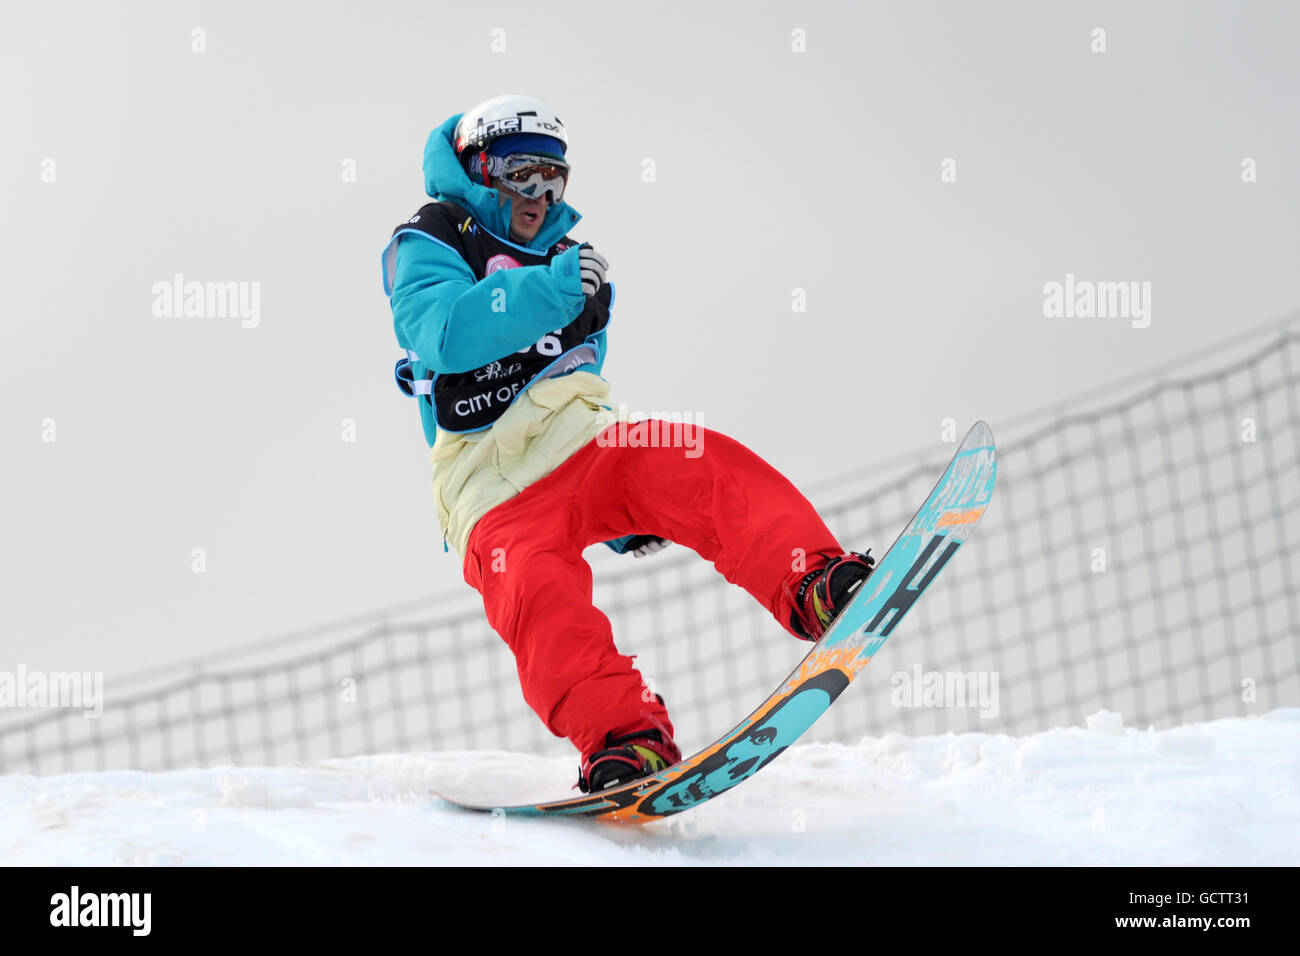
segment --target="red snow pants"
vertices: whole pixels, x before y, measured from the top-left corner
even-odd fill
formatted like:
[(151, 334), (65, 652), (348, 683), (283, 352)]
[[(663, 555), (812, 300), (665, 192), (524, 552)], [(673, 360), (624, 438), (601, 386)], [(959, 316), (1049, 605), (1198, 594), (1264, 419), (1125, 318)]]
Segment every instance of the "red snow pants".
[(647, 689), (631, 657), (618, 653), (608, 618), (593, 605), (592, 570), (581, 555), (587, 546), (630, 534), (654, 534), (691, 549), (712, 562), (725, 579), (744, 588), (789, 631), (793, 591), (804, 574), (826, 562), (817, 552), (844, 553), (809, 501), (775, 469), (743, 445), (721, 433), (698, 427), (691, 458), (684, 447), (637, 447), (612, 442), (610, 430), (576, 452), (557, 469), (483, 515), (471, 532), (464, 561), (464, 577), (483, 597), (488, 621), (513, 651), (524, 698), (554, 735), (568, 738), (584, 758), (605, 745), (606, 734), (620, 735), (658, 725), (672, 732), (666, 709)]

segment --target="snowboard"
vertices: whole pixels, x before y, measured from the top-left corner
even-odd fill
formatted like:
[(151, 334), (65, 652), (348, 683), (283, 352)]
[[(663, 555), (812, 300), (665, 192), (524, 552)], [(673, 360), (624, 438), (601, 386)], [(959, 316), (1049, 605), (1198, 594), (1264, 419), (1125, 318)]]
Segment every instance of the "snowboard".
[(854, 596), (798, 666), (752, 714), (708, 747), (660, 772), (604, 791), (546, 803), (506, 806), (463, 802), (440, 792), (437, 796), (458, 809), (505, 815), (587, 817), (610, 823), (648, 823), (691, 809), (728, 791), (769, 764), (811, 727), (862, 670), (974, 530), (993, 494), (996, 476), (996, 452), (990, 428), (979, 421), (968, 432), (936, 486)]

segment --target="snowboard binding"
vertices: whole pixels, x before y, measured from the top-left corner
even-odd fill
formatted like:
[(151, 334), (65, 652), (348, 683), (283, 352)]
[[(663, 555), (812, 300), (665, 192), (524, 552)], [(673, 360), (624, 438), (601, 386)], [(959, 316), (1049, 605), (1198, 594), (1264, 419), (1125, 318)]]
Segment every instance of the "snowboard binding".
[(868, 548), (864, 553), (853, 552), (833, 557), (822, 567), (804, 575), (793, 597), (795, 609), (791, 616), (791, 628), (804, 639), (813, 642), (820, 638), (874, 569), (875, 561)]
[(581, 766), (578, 787), (585, 794), (614, 787), (668, 768), (682, 759), (681, 750), (658, 729), (647, 729), (615, 738), (612, 734), (606, 737), (606, 747), (590, 755)]

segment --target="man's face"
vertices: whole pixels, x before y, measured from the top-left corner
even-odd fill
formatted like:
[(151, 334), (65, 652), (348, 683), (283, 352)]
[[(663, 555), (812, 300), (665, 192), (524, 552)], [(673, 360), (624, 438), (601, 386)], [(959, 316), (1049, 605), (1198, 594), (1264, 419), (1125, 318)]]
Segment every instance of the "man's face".
[(511, 225), (511, 239), (527, 245), (536, 237), (541, 228), (549, 206), (549, 193), (544, 193), (538, 198), (528, 198), (513, 192), (503, 180), (494, 178), (493, 185), (499, 192), (499, 205), (504, 205), (508, 198), (512, 202)]

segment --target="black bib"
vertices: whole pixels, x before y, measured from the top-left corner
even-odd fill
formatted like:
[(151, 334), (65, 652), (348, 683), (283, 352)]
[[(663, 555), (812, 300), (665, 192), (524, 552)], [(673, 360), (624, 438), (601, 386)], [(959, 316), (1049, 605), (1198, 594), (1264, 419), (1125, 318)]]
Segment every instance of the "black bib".
[[(430, 398), (438, 428), (453, 432), (484, 430), (498, 419), (526, 387), (539, 377), (561, 374), (597, 359), (595, 346), (583, 344), (589, 336), (606, 328), (610, 318), (611, 286), (603, 284), (595, 296), (588, 296), (582, 312), (563, 327), (550, 332), (531, 345), (467, 373), (428, 374), (433, 379)], [(502, 268), (548, 265), (553, 258), (576, 243), (565, 237), (539, 256), (502, 241), (481, 227), (467, 210), (452, 201), (426, 204), (411, 220), (398, 226), (393, 233), (419, 230), (458, 252), (479, 280)], [(479, 321), (493, 322), (493, 314), (486, 314)]]

